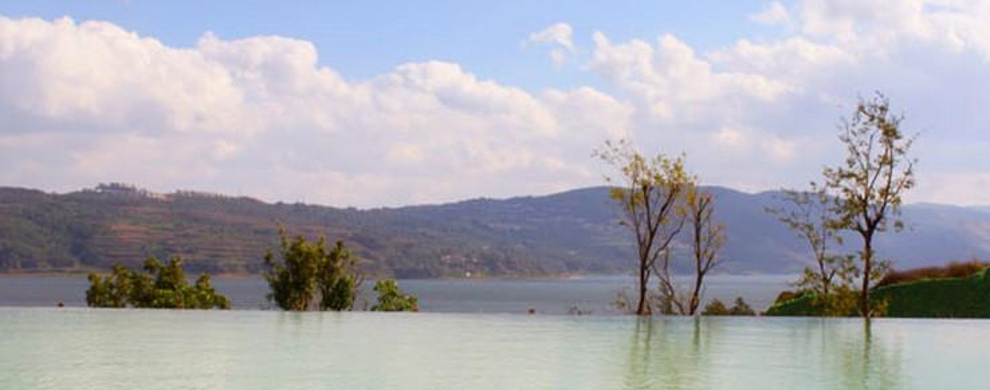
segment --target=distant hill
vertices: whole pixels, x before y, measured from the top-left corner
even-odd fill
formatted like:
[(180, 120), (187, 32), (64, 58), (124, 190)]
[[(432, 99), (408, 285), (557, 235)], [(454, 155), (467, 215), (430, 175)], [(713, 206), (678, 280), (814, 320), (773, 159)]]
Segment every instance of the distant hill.
[[(447, 204), (363, 210), (300, 204), (268, 203), (249, 198), (192, 192), (156, 194), (125, 185), (116, 184), (65, 194), (53, 194), (23, 188), (0, 188), (0, 272), (46, 270), (105, 269), (116, 262), (137, 266), (147, 256), (183, 255), (190, 269), (217, 272), (259, 272), (264, 251), (276, 247), (279, 222), (291, 232), (343, 240), (357, 253), (368, 272), (406, 277), (458, 277), (467, 274), (486, 276), (534, 276), (570, 273), (614, 273), (631, 271), (633, 251), (626, 230), (617, 224), (617, 213), (604, 187), (587, 188), (545, 196), (471, 200)], [(880, 256), (894, 260), (897, 268), (915, 267), (971, 258), (990, 258), (990, 212), (985, 209), (926, 204), (905, 206), (906, 232), (882, 236), (879, 243)], [(795, 236), (763, 211), (776, 203), (776, 192), (749, 194), (719, 187), (710, 188), (717, 198), (717, 218), (727, 226), (729, 239), (724, 255), (727, 264), (722, 271), (737, 273), (783, 273), (797, 271), (807, 252)]]

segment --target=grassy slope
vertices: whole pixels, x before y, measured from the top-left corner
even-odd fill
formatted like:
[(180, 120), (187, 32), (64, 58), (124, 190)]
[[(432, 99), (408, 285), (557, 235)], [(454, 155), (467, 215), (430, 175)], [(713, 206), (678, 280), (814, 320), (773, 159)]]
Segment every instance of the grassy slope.
[[(887, 317), (958, 318), (990, 318), (990, 269), (986, 269), (966, 278), (927, 279), (887, 286), (875, 289), (872, 298), (875, 302), (887, 302)], [(817, 309), (812, 306), (813, 296), (805, 295), (801, 297), (772, 306), (767, 310), (766, 315), (791, 316), (802, 316), (817, 315)]]

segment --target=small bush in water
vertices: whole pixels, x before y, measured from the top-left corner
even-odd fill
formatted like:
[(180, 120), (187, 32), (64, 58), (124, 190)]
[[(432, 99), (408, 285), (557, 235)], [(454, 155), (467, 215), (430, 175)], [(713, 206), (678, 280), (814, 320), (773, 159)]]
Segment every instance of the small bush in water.
[(230, 309), (230, 300), (225, 296), (217, 293), (211, 283), (209, 274), (202, 274), (191, 287), (182, 268), (182, 259), (178, 257), (173, 258), (168, 265), (162, 265), (154, 256), (145, 261), (144, 272), (131, 270), (120, 265), (113, 266), (110, 275), (103, 276), (91, 272), (88, 277), (90, 286), (86, 293), (87, 306), (117, 308), (131, 307), (140, 308), (207, 309)]
[(396, 279), (381, 279), (376, 282), (374, 289), (378, 294), (378, 303), (371, 308), (372, 311), (418, 311), (418, 299), (414, 296), (406, 294), (400, 290)]

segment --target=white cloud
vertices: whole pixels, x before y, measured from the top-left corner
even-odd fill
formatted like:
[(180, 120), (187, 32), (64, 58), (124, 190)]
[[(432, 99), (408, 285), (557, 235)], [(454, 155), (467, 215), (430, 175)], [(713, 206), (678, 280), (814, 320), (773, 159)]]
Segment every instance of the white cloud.
[(922, 179), (911, 200), (990, 203), (986, 182), (990, 156), (973, 145), (990, 145), (990, 112), (983, 108), (990, 97), (990, 5), (977, 1), (905, 2), (805, 0), (785, 6), (776, 3), (753, 20), (788, 24), (778, 38), (742, 37), (721, 47), (702, 51), (674, 34), (615, 42), (604, 33), (595, 33), (587, 57), (577, 56), (571, 27), (561, 22), (530, 36), (526, 44), (549, 45), (567, 60), (580, 61), (590, 77), (600, 77), (600, 86), (530, 91), (476, 76), (456, 63), (436, 61), (398, 64), (393, 70), (364, 80), (347, 80), (330, 67), (319, 65), (317, 47), (304, 40), (267, 36), (230, 40), (207, 33), (192, 47), (172, 47), (105, 22), (0, 18), (0, 182), (66, 191), (105, 181), (125, 181), (163, 191), (184, 188), (243, 194), (278, 200), (369, 206), (444, 201), (476, 196), (503, 196), (540, 193), (600, 183), (602, 168), (589, 154), (606, 139), (631, 138), (647, 152), (687, 153), (689, 166), (706, 182), (754, 190), (801, 185), (818, 176), (822, 165), (838, 162), (841, 154), (834, 135), (838, 117), (848, 113), (857, 96), (882, 89), (907, 116), (906, 130), (923, 132), (916, 145)]
[(838, 46), (816, 43), (802, 37), (791, 37), (782, 40), (768, 43), (755, 43), (746, 39), (741, 39), (728, 49), (715, 51), (709, 54), (709, 59), (719, 67), (759, 75), (777, 80), (793, 88), (803, 85), (810, 79), (815, 79), (816, 74), (833, 72), (838, 69), (849, 68), (857, 65), (857, 57)]
[[(719, 71), (714, 69), (711, 62), (699, 56), (688, 44), (669, 34), (661, 36), (654, 45), (638, 40), (617, 44), (612, 42), (601, 32), (594, 34), (593, 39), (595, 45), (589, 68), (620, 88), (638, 104), (642, 112), (652, 118), (673, 124), (694, 124), (712, 121), (714, 115), (730, 120), (736, 113), (731, 109), (743, 101), (757, 101), (769, 104), (788, 89), (786, 84), (765, 75), (749, 72)], [(720, 105), (718, 110), (711, 109), (713, 104)]]
[(750, 19), (756, 22), (769, 25), (784, 24), (790, 21), (790, 15), (787, 9), (779, 2), (775, 1), (766, 9), (758, 13), (750, 15)]
[(573, 31), (571, 26), (566, 23), (559, 22), (551, 25), (544, 29), (530, 34), (524, 44), (527, 45), (540, 45), (552, 47), (549, 52), (551, 59), (555, 65), (559, 66), (563, 64), (569, 56), (574, 54), (576, 50), (573, 40)]
[(572, 52), (574, 51), (574, 46), (572, 36), (573, 33), (572, 28), (569, 24), (560, 22), (551, 25), (543, 30), (529, 34), (528, 42), (539, 44), (556, 44)]
[[(0, 182), (65, 190), (107, 181), (128, 181), (162, 190), (188, 188), (254, 194), (272, 199), (303, 200), (348, 205), (374, 205), (449, 200), (481, 195), (504, 196), (596, 182), (598, 178), (586, 163), (573, 164), (577, 150), (585, 157), (603, 140), (626, 131), (630, 111), (621, 101), (586, 87), (571, 91), (549, 90), (539, 95), (478, 78), (452, 62), (432, 62), (400, 64), (391, 72), (366, 80), (347, 82), (330, 68), (317, 66), (317, 49), (309, 42), (279, 37), (256, 37), (229, 41), (208, 33), (192, 48), (173, 48), (105, 22), (1, 18), (0, 23), (0, 113), (6, 118), (0, 126), (0, 162), (9, 167), (0, 172)], [(65, 158), (47, 157), (48, 150), (58, 150)]]
[[(920, 139), (915, 152), (937, 161), (945, 155), (932, 153), (933, 148), (949, 149), (990, 138), (990, 118), (983, 110), (962, 108), (990, 100), (990, 81), (980, 75), (990, 70), (985, 41), (990, 34), (987, 2), (936, 4), (930, 2), (836, 1), (809, 0), (795, 3), (793, 16), (782, 4), (773, 4), (767, 11), (753, 17), (759, 22), (786, 22), (795, 31), (774, 39), (757, 41), (744, 37), (726, 47), (700, 52), (676, 36), (664, 33), (652, 44), (639, 38), (617, 43), (596, 32), (589, 68), (620, 89), (637, 107), (634, 135), (642, 142), (668, 152), (688, 151), (689, 161), (707, 181), (749, 188), (766, 188), (801, 185), (818, 176), (822, 165), (837, 163), (841, 157), (835, 137), (835, 125), (840, 115), (845, 115), (857, 97), (882, 89), (892, 98), (895, 109), (907, 112), (906, 130), (910, 132), (938, 127), (940, 140)], [(951, 199), (921, 183), (916, 200)], [(990, 203), (990, 197), (975, 189), (964, 196)], [(990, 164), (985, 158), (966, 164)]]
[(142, 39), (111, 24), (95, 22), (77, 24), (67, 18), (50, 22), (32, 19), (16, 21), (0, 17), (0, 57), (4, 70), (0, 75), (2, 110), (5, 114), (45, 119), (51, 127), (70, 127), (76, 130), (97, 127), (105, 130), (155, 132), (173, 131), (177, 132), (248, 127), (251, 122), (234, 116), (243, 96), (234, 87), (226, 70), (194, 51), (169, 48), (154, 40)]
[(832, 40), (865, 53), (871, 51), (885, 54), (893, 52), (907, 45), (930, 45), (933, 49), (958, 52), (972, 49), (990, 63), (990, 25), (985, 21), (990, 20), (990, 2), (982, 0), (911, 0), (893, 1), (871, 0), (803, 0), (798, 5), (802, 31), (809, 36)]

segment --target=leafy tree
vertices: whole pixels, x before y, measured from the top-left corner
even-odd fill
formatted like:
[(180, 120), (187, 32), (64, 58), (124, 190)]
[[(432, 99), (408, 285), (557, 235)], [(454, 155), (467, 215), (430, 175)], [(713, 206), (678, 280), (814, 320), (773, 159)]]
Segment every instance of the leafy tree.
[(230, 302), (227, 297), (217, 293), (213, 287), (210, 275), (206, 274), (202, 274), (197, 279), (192, 290), (193, 296), (192, 301), (196, 303), (196, 308), (201, 309), (209, 309), (211, 306), (226, 309), (230, 309)]
[(321, 294), (320, 309), (338, 311), (349, 310), (353, 307), (357, 294), (357, 288), (360, 283), (360, 278), (356, 271), (356, 263), (350, 252), (345, 249), (342, 242), (338, 241), (333, 248), (319, 263), (319, 272), (317, 276), (317, 283)]
[(88, 306), (93, 307), (120, 308), (127, 307), (128, 302), (131, 292), (131, 281), (132, 277), (130, 271), (124, 267), (119, 265), (114, 265), (111, 269), (111, 274), (103, 277), (95, 273), (90, 273), (88, 276), (90, 286), (86, 293), (86, 301)]
[(607, 141), (604, 148), (595, 152), (596, 156), (619, 171), (620, 176), (605, 179), (615, 185), (610, 194), (611, 198), (620, 206), (622, 213), (621, 225), (628, 227), (636, 240), (638, 275), (638, 297), (635, 311), (636, 315), (647, 315), (651, 313), (648, 295), (648, 285), (662, 256), (669, 258), (669, 247), (684, 225), (685, 215), (682, 199), (694, 181), (685, 171), (682, 158), (673, 159), (660, 155), (650, 158), (645, 157), (623, 140), (616, 144)]
[(835, 193), (840, 201), (838, 209), (838, 227), (856, 232), (862, 240), (862, 249), (858, 252), (861, 267), (860, 314), (866, 318), (872, 315), (869, 296), (872, 282), (878, 279), (889, 267), (889, 263), (876, 259), (874, 245), (875, 236), (892, 228), (896, 231), (904, 227), (899, 218), (903, 194), (915, 185), (914, 167), (916, 160), (907, 156), (913, 139), (905, 139), (899, 127), (904, 117), (890, 113), (889, 99), (878, 93), (873, 99), (859, 102), (852, 118), (842, 122), (839, 138), (848, 152), (844, 163), (824, 170), (827, 188)]
[(811, 191), (783, 190), (783, 200), (787, 205), (782, 207), (768, 208), (766, 210), (793, 231), (808, 245), (814, 260), (813, 265), (804, 267), (801, 278), (794, 284), (802, 291), (813, 293), (817, 302), (822, 308), (821, 315), (844, 315), (847, 311), (847, 293), (853, 289), (853, 281), (857, 276), (859, 271), (853, 257), (833, 254), (831, 248), (832, 244), (842, 245), (842, 237), (838, 233), (837, 214), (840, 204), (837, 198), (829, 196), (825, 188), (811, 182)]
[(418, 311), (418, 299), (414, 296), (406, 294), (400, 289), (395, 279), (381, 279), (376, 282), (374, 289), (378, 294), (378, 303), (371, 308), (372, 311)]
[(275, 257), (271, 251), (265, 252), (264, 263), (268, 268), (265, 278), (271, 289), (267, 297), (278, 305), (282, 310), (299, 311), (307, 311), (316, 294), (315, 280), (318, 265), (324, 253), (325, 239), (315, 243), (307, 242), (304, 237), (298, 236), (290, 240), (284, 231), (280, 228), (280, 246), (279, 251), (280, 259)]
[(311, 243), (300, 235), (290, 239), (283, 229), (280, 229), (280, 245), (278, 258), (270, 250), (265, 254), (264, 262), (268, 269), (264, 277), (271, 287), (268, 299), (274, 301), (282, 310), (299, 311), (307, 311), (313, 304), (320, 310), (350, 310), (353, 306), (361, 280), (350, 252), (346, 250), (342, 242), (337, 242), (333, 249), (328, 249), (325, 237)]
[(121, 308), (125, 307), (146, 308), (211, 309), (230, 309), (230, 303), (228, 298), (216, 292), (212, 286), (210, 277), (206, 274), (201, 275), (193, 286), (189, 285), (182, 267), (182, 261), (180, 257), (173, 258), (167, 266), (163, 265), (152, 256), (145, 263), (145, 272), (133, 271), (119, 265), (113, 266), (111, 274), (104, 277), (94, 273), (89, 275), (90, 287), (86, 293), (87, 304), (92, 307), (108, 307)]

